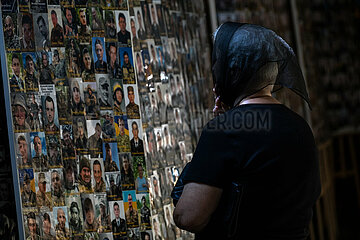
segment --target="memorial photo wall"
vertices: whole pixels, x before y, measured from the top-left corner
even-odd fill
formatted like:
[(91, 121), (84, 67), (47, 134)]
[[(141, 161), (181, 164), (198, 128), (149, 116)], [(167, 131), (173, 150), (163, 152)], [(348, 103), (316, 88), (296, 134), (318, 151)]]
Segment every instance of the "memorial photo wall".
[(68, 0), (10, 1), (2, 0), (2, 18), (7, 66), (9, 93), (12, 111), (12, 125), (19, 187), (14, 191), (20, 191), (24, 231), (24, 238), (62, 239), (190, 239), (192, 235), (177, 228), (172, 218), (173, 207), (170, 193), (185, 164), (190, 160), (203, 126), (209, 119), (212, 81), (209, 72), (210, 52), (204, 6), (202, 1), (148, 1)]

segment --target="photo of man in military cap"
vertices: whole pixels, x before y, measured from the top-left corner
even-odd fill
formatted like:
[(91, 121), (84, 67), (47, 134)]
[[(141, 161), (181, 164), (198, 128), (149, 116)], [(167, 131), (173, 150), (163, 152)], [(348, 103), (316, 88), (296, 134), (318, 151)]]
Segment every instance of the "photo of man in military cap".
[(85, 193), (83, 192), (88, 193), (93, 191), (91, 181), (91, 169), (89, 160), (85, 156), (81, 156), (80, 159), (79, 178), (79, 191)]
[(116, 136), (116, 132), (115, 128), (114, 123), (113, 111), (109, 110), (103, 110), (102, 112), (101, 110), (101, 115), (102, 129), (103, 133), (102, 135), (105, 140), (110, 140), (110, 141), (114, 140)]
[(139, 105), (135, 103), (135, 90), (134, 86), (127, 86), (126, 91), (127, 89), (127, 100), (128, 104), (126, 107), (126, 111), (129, 119), (138, 119), (140, 118), (140, 114)]
[(62, 133), (61, 131), (62, 139), (62, 152), (63, 160), (65, 160), (75, 158), (75, 146), (73, 140), (73, 132), (72, 125), (62, 125)]
[(114, 111), (115, 115), (123, 115), (125, 112), (125, 102), (123, 89), (120, 83), (116, 82), (113, 85), (113, 99)]
[(110, 214), (108, 214), (108, 212), (106, 200), (105, 195), (99, 195), (94, 198), (98, 197), (99, 198), (96, 207), (96, 208), (100, 210), (96, 212), (99, 212), (98, 217), (97, 215), (96, 220), (98, 227), (98, 233), (102, 233), (111, 231), (111, 225)]
[(29, 212), (26, 216), (27, 225), (28, 231), (26, 235), (27, 236), (26, 240), (36, 240), (40, 239), (40, 232), (38, 226), (38, 224), (36, 220), (36, 216), (34, 212)]
[(22, 205), (25, 207), (35, 207), (36, 205), (36, 195), (33, 188), (34, 184), (30, 183), (34, 181), (33, 172), (33, 170), (31, 169), (27, 169), (25, 170), (20, 170), (20, 174), (19, 174), (22, 178), (21, 177), (20, 182), (22, 179), (22, 188), (21, 195)]
[(99, 227), (97, 222), (95, 219), (95, 214), (94, 209), (93, 202), (89, 195), (87, 194), (82, 196), (84, 200), (83, 200), (84, 220), (84, 227), (85, 231), (90, 232), (96, 232), (98, 228)]
[(109, 79), (107, 75), (97, 75), (96, 78), (97, 78), (99, 94), (98, 97), (99, 101), (98, 99), (100, 109), (111, 109), (110, 98), (110, 83)]
[(48, 135), (46, 136), (47, 140), (47, 144), (49, 160), (49, 166), (52, 167), (58, 167), (62, 166), (62, 160), (59, 145), (60, 147), (60, 143), (58, 139), (58, 135)]
[(133, 65), (132, 51), (131, 48), (121, 48), (121, 50), (119, 52), (122, 65), (123, 80), (124, 84), (135, 84), (135, 73)]
[(25, 132), (30, 131), (30, 126), (26, 120), (28, 116), (27, 108), (25, 98), (25, 94), (23, 93), (14, 93), (16, 94), (12, 94), (12, 109), (13, 123), (14, 131), (17, 132)]
[(23, 63), (25, 63), (25, 88), (27, 92), (36, 91), (38, 91), (39, 87), (38, 76), (38, 72), (36, 71), (35, 64), (35, 60), (36, 58), (35, 53), (29, 53), (22, 53), (23, 59)]
[(72, 201), (69, 208), (70, 218), (69, 223), (69, 227), (71, 235), (76, 237), (77, 235), (78, 237), (82, 236), (83, 232), (82, 213), (82, 212), (77, 201)]
[[(110, 172), (119, 171), (118, 162), (117, 149), (117, 145), (116, 143), (105, 143), (104, 145), (105, 151), (104, 155), (105, 169), (106, 172)], [(111, 153), (114, 151), (115, 154)], [(109, 145), (111, 144), (111, 146)], [(116, 163), (115, 161), (116, 159)]]
[(107, 10), (105, 12), (105, 35), (106, 39), (115, 40), (117, 40), (116, 31), (116, 27), (115, 22), (114, 15), (113, 11)]
[(41, 208), (45, 207), (49, 209), (51, 209), (52, 206), (51, 201), (48, 195), (50, 195), (50, 192), (47, 192), (46, 186), (47, 182), (47, 180), (44, 172), (40, 172), (39, 174), (38, 172), (38, 179), (37, 183), (38, 187), (39, 190), (36, 193), (36, 202), (38, 207)]
[(65, 64), (65, 58), (64, 60), (65, 52), (65, 48), (60, 48), (58, 49), (52, 49), (53, 52), (52, 57), (53, 55), (52, 65), (54, 68), (54, 75), (56, 80), (60, 81), (65, 80), (66, 75)]

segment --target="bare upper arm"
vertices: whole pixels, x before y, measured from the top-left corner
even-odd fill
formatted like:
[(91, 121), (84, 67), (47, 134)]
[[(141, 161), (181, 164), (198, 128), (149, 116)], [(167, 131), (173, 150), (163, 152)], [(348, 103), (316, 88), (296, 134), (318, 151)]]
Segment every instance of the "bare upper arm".
[(193, 232), (199, 232), (206, 226), (209, 221), (212, 214), (217, 207), (222, 193), (222, 189), (209, 185), (191, 182), (185, 185), (183, 192), (180, 198), (174, 211), (174, 220), (177, 226), (183, 229)]

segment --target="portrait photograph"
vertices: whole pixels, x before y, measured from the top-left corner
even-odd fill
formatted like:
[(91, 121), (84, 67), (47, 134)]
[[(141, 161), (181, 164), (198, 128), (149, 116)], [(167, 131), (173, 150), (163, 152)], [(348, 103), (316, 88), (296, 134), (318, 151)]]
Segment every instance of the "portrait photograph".
[(150, 60), (149, 65), (150, 65), (152, 70), (152, 75), (153, 73), (154, 77), (155, 82), (160, 82), (159, 74), (160, 66), (158, 60), (158, 55), (157, 55), (155, 43), (153, 39), (149, 39), (147, 40), (148, 46), (148, 51)]
[(77, 8), (76, 11), (76, 13), (78, 21), (78, 28), (77, 33), (78, 31), (78, 37), (81, 45), (82, 44), (89, 44), (91, 40), (92, 32), (90, 25), (89, 14), (89, 9), (87, 8)]
[(139, 214), (140, 218), (140, 230), (143, 231), (151, 229), (150, 217), (151, 217), (150, 205), (150, 201), (149, 194), (147, 193), (144, 193), (140, 194), (136, 194), (137, 204)]
[(16, 153), (17, 165), (19, 169), (24, 168), (32, 168), (32, 161), (30, 147), (30, 137), (29, 133), (15, 133), (14, 138), (15, 136), (15, 143)]
[(47, 134), (51, 134), (58, 133), (59, 131), (59, 126), (58, 115), (57, 106), (56, 95), (50, 95), (46, 96), (41, 96), (43, 119), (44, 129)]
[(64, 31), (63, 27), (62, 14), (60, 6), (56, 6), (52, 7), (48, 7), (48, 18), (50, 37), (50, 42), (52, 47), (63, 47), (64, 41)]
[(68, 214), (69, 218), (68, 223), (69, 221), (69, 230), (71, 235), (78, 238), (83, 236), (83, 224), (84, 222), (82, 205), (80, 195), (71, 195), (66, 198), (66, 205), (68, 209)]
[(24, 230), (24, 234), (25, 238), (29, 239), (34, 238), (36, 239), (39, 236), (40, 232), (40, 221), (41, 221), (36, 210), (33, 209), (29, 210), (31, 209), (23, 211)]
[(116, 26), (115, 15), (114, 11), (110, 10), (105, 10), (103, 11), (105, 22), (105, 38), (107, 42), (117, 42), (117, 30)]
[(116, 134), (117, 132), (116, 141), (117, 139), (118, 148), (120, 152), (130, 152), (131, 150), (130, 143), (129, 132), (127, 122), (127, 116), (125, 115), (121, 115), (119, 116), (115, 116), (114, 120), (115, 124)]
[(124, 206), (125, 214), (126, 221), (128, 228), (135, 228), (139, 226), (138, 221), (138, 211), (136, 199), (136, 194), (134, 190), (130, 190), (132, 191), (123, 191)]
[(95, 158), (102, 157), (103, 152), (102, 151), (103, 138), (102, 137), (102, 129), (100, 120), (87, 120), (86, 122), (89, 139), (88, 140), (88, 147), (89, 153), (91, 158)]
[(68, 85), (67, 82), (68, 81), (65, 81), (66, 74), (65, 61), (66, 56), (65, 55), (65, 48), (63, 47), (60, 47), (56, 48), (51, 48), (52, 58), (52, 64), (55, 80), (56, 83), (59, 83), (59, 85), (64, 85), (62, 84)]
[(31, 131), (35, 132), (39, 132), (43, 130), (43, 126), (44, 120), (42, 116), (41, 117), (42, 109), (42, 101), (41, 97), (43, 97), (37, 92), (30, 93), (32, 92), (26, 94), (26, 103), (28, 107), (28, 114), (27, 123), (29, 124)]
[(124, 84), (124, 92), (125, 98), (126, 112), (129, 120), (130, 119), (140, 119), (139, 98), (137, 86), (136, 84)]
[(145, 193), (149, 192), (149, 183), (147, 177), (147, 170), (144, 156), (134, 156), (133, 159), (132, 164), (133, 162), (133, 169), (135, 181), (135, 187), (136, 193)]
[(50, 134), (46, 135), (47, 148), (49, 164), (49, 167), (52, 168), (62, 167), (63, 165), (61, 152), (60, 147), (60, 138), (58, 134), (59, 133), (55, 134)]
[(104, 24), (102, 13), (102, 9), (98, 7), (92, 6), (90, 7), (88, 7), (89, 15), (90, 26), (92, 31), (92, 35), (95, 36), (104, 36), (105, 27)]
[(156, 13), (158, 20), (159, 27), (160, 31), (160, 35), (162, 36), (166, 36), (166, 28), (165, 21), (163, 15), (163, 5), (159, 4), (157, 4), (153, 3), (155, 7), (156, 11)]
[(98, 223), (96, 222), (95, 215), (94, 195), (92, 194), (81, 194), (82, 205), (84, 218), (84, 228), (85, 232), (96, 232), (98, 228)]
[(5, 48), (9, 51), (21, 50), (20, 49), (20, 43), (19, 30), (21, 30), (17, 27), (21, 25), (19, 23), (18, 15), (14, 13), (6, 13), (8, 14), (3, 13), (3, 27), (5, 44)]
[(119, 57), (122, 71), (123, 75), (123, 83), (126, 84), (135, 84), (135, 75), (134, 66), (133, 62), (132, 49), (128, 47), (120, 47), (119, 50)]
[(93, 58), (95, 62), (95, 72), (98, 73), (106, 73), (107, 71), (107, 60), (105, 51), (106, 51), (105, 47), (105, 43), (104, 38), (98, 37), (93, 37), (92, 40), (92, 44)]
[(21, 26), (19, 30), (20, 44), (22, 51), (34, 51), (35, 49), (34, 31), (33, 16), (32, 14), (28, 13), (21, 13), (23, 14), (19, 14), (19, 25)]
[(93, 58), (92, 49), (90, 45), (80, 45), (80, 50), (81, 56), (80, 60), (81, 76), (84, 82), (95, 82), (95, 67)]
[(60, 206), (64, 206), (65, 204), (65, 194), (64, 181), (63, 168), (54, 168), (56, 169), (51, 169), (51, 191), (52, 199), (51, 197), (53, 207)]
[(122, 200), (120, 201), (110, 201), (109, 204), (111, 223), (111, 227), (113, 234), (114, 239), (122, 239), (120, 238), (127, 235), (127, 230), (125, 216), (124, 206), (124, 202)]
[(156, 7), (154, 3), (148, 5), (150, 8), (151, 27), (152, 31), (152, 36), (155, 40), (156, 45), (160, 45), (161, 43), (160, 33), (160, 29), (159, 22), (157, 16), (157, 12)]
[[(142, 41), (146, 39), (147, 38), (147, 34), (144, 23), (143, 18), (142, 11), (141, 7), (134, 7), (135, 21), (135, 26), (137, 33), (137, 38)], [(133, 36), (134, 38), (134, 33)]]
[(115, 11), (115, 16), (117, 36), (118, 41), (122, 46), (129, 47), (131, 46), (131, 39), (130, 30), (131, 32), (130, 25), (130, 19), (128, 11)]
[(67, 160), (71, 159), (71, 160), (75, 159), (75, 151), (73, 127), (72, 124), (68, 124), (70, 125), (61, 125), (60, 128), (61, 144), (62, 152), (62, 156), (64, 161)]
[(59, 124), (69, 124), (72, 122), (71, 119), (71, 111), (69, 111), (71, 105), (70, 103), (71, 101), (69, 93), (69, 87), (67, 86), (61, 85), (55, 87), (56, 91), (57, 107), (58, 112), (58, 116)]
[(76, 12), (74, 8), (72, 7), (62, 7), (62, 13), (64, 32), (64, 37), (67, 38), (77, 38), (78, 36), (78, 24), (77, 20), (78, 20)]
[(55, 230), (53, 214), (52, 208), (51, 211), (43, 211), (39, 213), (40, 221), (40, 226), (41, 232), (43, 237), (46, 238), (50, 239), (55, 238), (56, 235)]
[(35, 182), (33, 169), (20, 169), (19, 172), (19, 180), (21, 197), (22, 205), (25, 208), (31, 207), (35, 207), (36, 205)]
[(148, 39), (153, 38), (152, 33), (152, 26), (150, 14), (149, 6), (148, 2), (144, 1), (141, 1), (142, 16), (145, 30), (146, 34), (146, 39)]
[(98, 225), (98, 227), (97, 232), (100, 233), (111, 232), (111, 220), (109, 211), (108, 207), (108, 203), (106, 198), (106, 194), (102, 194), (97, 194), (94, 196), (95, 214), (95, 218)]
[(106, 42), (106, 51), (108, 62), (108, 69), (107, 69), (110, 79), (114, 79), (118, 80), (122, 79), (123, 74), (122, 72), (121, 65), (119, 61), (118, 48), (118, 43), (116, 42)]
[(71, 105), (72, 115), (75, 116), (82, 116), (84, 115), (85, 107), (83, 92), (81, 88), (83, 86), (82, 83), (82, 79), (80, 78), (70, 78), (69, 80), (70, 90), (70, 94), (72, 101), (71, 100)]
[(114, 79), (111, 80), (113, 103), (113, 107), (115, 116), (122, 115), (126, 114), (125, 105), (125, 98), (124, 94), (123, 85), (121, 81)]
[(145, 77), (145, 73), (143, 61), (141, 52), (134, 52), (134, 60), (136, 68), (135, 67), (136, 74), (138, 81), (139, 88), (141, 95), (142, 93), (146, 93), (150, 90), (148, 90), (147, 82)]
[(81, 65), (82, 61), (80, 52), (79, 43), (77, 39), (73, 38), (67, 38), (65, 39), (66, 59), (66, 68), (68, 76), (73, 77), (80, 77), (81, 75)]
[(107, 197), (108, 201), (117, 200), (122, 200), (122, 196), (121, 183), (120, 171), (118, 172), (107, 172), (105, 173), (106, 189)]
[(130, 19), (130, 26), (131, 32), (130, 30), (132, 42), (132, 46), (135, 52), (136, 51), (140, 51), (140, 40), (137, 34), (138, 32), (139, 26), (136, 25), (135, 17), (133, 16), (131, 16)]
[(78, 152), (79, 150), (78, 154), (83, 155), (88, 154), (87, 144), (88, 138), (86, 124), (85, 116), (73, 116), (73, 123), (74, 141), (75, 147)]
[(120, 167), (119, 162), (119, 157), (118, 153), (117, 144), (116, 142), (113, 142), (109, 143), (103, 143), (103, 159), (105, 172), (115, 172), (119, 171)]
[(25, 90), (25, 84), (23, 74), (23, 65), (22, 60), (23, 62), (22, 55), (19, 53), (7, 53), (7, 61), (8, 65), (7, 67), (9, 75), (8, 74), (9, 80), (10, 92), (24, 92)]
[(102, 132), (103, 139), (107, 142), (115, 142), (116, 140), (116, 132), (114, 124), (114, 114), (112, 110), (101, 110), (100, 113), (101, 118), (100, 118), (103, 134)]
[(38, 64), (37, 60), (38, 60), (35, 52), (22, 52), (23, 64), (24, 74), (25, 88), (27, 92), (35, 92), (39, 91), (39, 78), (38, 76), (39, 74), (36, 68), (37, 64)]
[(47, 84), (52, 84), (56, 83), (54, 71), (54, 69), (52, 65), (52, 60), (53, 60), (51, 51), (42, 51), (40, 52), (36, 52), (37, 60), (38, 65), (37, 65), (39, 77), (39, 83), (44, 85)]
[(97, 104), (97, 86), (96, 82), (83, 82), (82, 84), (82, 88), (84, 97), (85, 107), (86, 117), (88, 120), (91, 119), (98, 119), (99, 115), (99, 108)]
[(51, 194), (51, 179), (50, 172), (37, 172), (39, 173), (35, 173), (35, 189), (37, 202), (37, 207), (42, 211), (49, 211), (52, 209)]
[(121, 167), (121, 178), (122, 190), (131, 190), (135, 189), (135, 183), (134, 174), (132, 166), (132, 160), (131, 153), (120, 153), (119, 155)]
[(56, 237), (59, 238), (66, 236), (70, 236), (69, 229), (69, 225), (68, 221), (69, 219), (66, 205), (62, 207), (54, 207), (53, 209), (53, 213), (56, 232)]
[(105, 175), (105, 171), (104, 164), (103, 160), (101, 158), (91, 159), (92, 180), (94, 192), (97, 193), (105, 193), (106, 191)]
[(31, 153), (33, 161), (33, 166), (35, 171), (42, 171), (47, 170), (48, 166), (47, 151), (46, 141), (44, 132), (31, 132), (30, 135), (30, 139)]
[(161, 223), (159, 221), (159, 216), (157, 213), (155, 216), (154, 214), (151, 218), (152, 223), (152, 227), (153, 239), (161, 239), (163, 238), (162, 233)]
[(143, 140), (140, 138), (143, 136), (141, 120), (139, 119), (128, 119), (129, 132), (130, 144), (131, 148), (131, 152), (134, 154), (140, 154), (144, 152), (144, 147)]

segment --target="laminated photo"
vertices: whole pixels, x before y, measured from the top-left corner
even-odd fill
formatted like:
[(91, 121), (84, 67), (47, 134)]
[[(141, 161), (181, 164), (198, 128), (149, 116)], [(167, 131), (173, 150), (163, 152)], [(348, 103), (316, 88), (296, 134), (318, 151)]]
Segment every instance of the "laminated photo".
[(44, 125), (44, 129), (47, 134), (57, 134), (59, 131), (59, 126), (58, 115), (56, 97), (55, 95), (51, 95), (47, 96), (43, 96), (41, 97), (42, 103), (42, 108)]
[(49, 33), (48, 14), (46, 13), (37, 13), (33, 15), (33, 21), (35, 25), (34, 28), (36, 49), (39, 51), (44, 50), (49, 51), (51, 45), (49, 37)]
[(129, 129), (129, 133), (131, 150), (132, 154), (136, 154), (135, 155), (139, 154), (143, 154), (144, 150), (144, 146), (142, 138), (141, 140), (142, 135), (143, 137), (141, 125), (142, 126), (140, 119), (129, 119), (128, 121)]
[(151, 218), (150, 203), (149, 194), (145, 193), (141, 194), (136, 194), (138, 211), (140, 216), (140, 227), (141, 231), (143, 231), (151, 229), (150, 216)]
[(81, 59), (81, 77), (84, 82), (95, 82), (95, 71), (94, 62), (93, 58), (92, 49), (90, 45), (80, 45)]
[(10, 91), (13, 92), (24, 92), (25, 90), (25, 85), (23, 75), (23, 68), (22, 59), (23, 61), (21, 54), (19, 53), (13, 52), (15, 53), (7, 53), (7, 61), (8, 65), (9, 81)]
[(120, 47), (119, 50), (119, 57), (122, 71), (123, 77), (123, 83), (126, 84), (135, 84), (135, 75), (133, 62), (132, 49), (128, 47)]
[(133, 85), (128, 84), (124, 85), (124, 93), (125, 97), (126, 111), (128, 118), (129, 119), (139, 119), (140, 117), (139, 103), (139, 99), (137, 87), (134, 83)]
[(62, 26), (63, 26), (61, 9), (58, 5), (53, 7), (48, 7), (48, 18), (49, 26), (50, 38), (51, 46), (54, 47), (63, 47), (64, 41), (64, 30)]
[(116, 132), (114, 124), (114, 115), (112, 110), (102, 110), (101, 112), (100, 110), (101, 120), (100, 118), (103, 133), (102, 135), (105, 142), (115, 142), (116, 140)]
[(88, 8), (83, 8), (85, 7), (81, 8), (77, 8), (76, 10), (78, 18), (78, 36), (80, 43), (86, 45), (90, 43), (92, 34), (92, 31), (90, 27), (89, 18), (90, 18), (89, 13), (90, 13)]
[(114, 142), (109, 143), (107, 142), (103, 144), (103, 156), (104, 166), (105, 172), (115, 172), (119, 171), (119, 157), (118, 153), (117, 144), (118, 143)]
[(65, 48), (63, 47), (60, 47), (56, 48), (51, 48), (52, 56), (52, 63), (55, 80), (58, 85), (68, 85), (66, 81), (65, 83), (66, 74), (66, 70), (65, 65), (66, 65), (65, 58)]
[(49, 172), (51, 172), (51, 197), (53, 207), (62, 206), (66, 205), (65, 204), (65, 193), (64, 186), (63, 173), (63, 169), (61, 168), (57, 168), (59, 169), (53, 169)]
[(105, 171), (104, 164), (101, 158), (97, 159), (93, 159), (91, 162), (92, 171), (93, 175), (92, 178), (93, 188), (95, 193), (105, 193), (106, 191), (106, 184), (104, 180), (105, 178), (105, 174), (104, 176)]
[(42, 171), (47, 171), (49, 166), (46, 144), (45, 136), (44, 132), (31, 132), (30, 135), (30, 140), (32, 160), (33, 167), (35, 172)]
[(72, 195), (74, 196), (67, 197), (66, 200), (66, 205), (68, 209), (68, 213), (69, 219), (68, 221), (70, 234), (75, 237), (82, 237), (83, 235), (83, 213), (80, 195)]
[(81, 197), (83, 211), (84, 219), (84, 228), (85, 232), (97, 232), (98, 227), (99, 227), (97, 222), (95, 218), (94, 196), (93, 194), (92, 194), (82, 194)]
[(102, 157), (103, 152), (102, 151), (103, 140), (102, 137), (102, 129), (100, 120), (87, 120), (86, 122), (89, 139), (88, 140), (88, 147), (89, 153), (91, 158), (95, 158)]
[(65, 239), (70, 237), (70, 233), (68, 220), (69, 220), (68, 216), (67, 207), (63, 206), (64, 207), (54, 207), (53, 210), (53, 214), (55, 221), (55, 226), (56, 238), (59, 239)]
[(46, 135), (46, 139), (48, 151), (48, 155), (49, 165), (50, 168), (58, 168), (63, 166), (62, 157), (60, 147), (60, 139), (58, 134), (48, 134), (50, 135)]
[(37, 207), (42, 211), (49, 211), (52, 209), (51, 192), (51, 186), (50, 178), (51, 180), (50, 172), (37, 172), (39, 173), (35, 173), (35, 181), (36, 199)]
[(108, 201), (118, 200), (122, 200), (121, 180), (120, 173), (121, 172), (107, 172), (105, 173), (106, 189), (107, 197)]
[(119, 154), (121, 165), (121, 178), (122, 190), (131, 190), (135, 189), (134, 176), (132, 166), (132, 161), (131, 154), (129, 153), (123, 153)]
[(22, 206), (25, 208), (34, 207), (36, 206), (35, 182), (35, 181), (33, 169), (22, 169), (20, 170), (19, 171), (19, 175), (20, 189)]
[(122, 152), (129, 152), (131, 151), (130, 144), (129, 131), (128, 127), (127, 116), (125, 115), (121, 115), (123, 116), (116, 116), (115, 119), (115, 126), (117, 134), (116, 138), (118, 146), (119, 151)]
[(23, 52), (22, 55), (23, 61), (24, 67), (23, 65), (25, 77), (24, 75), (25, 84), (25, 88), (27, 92), (35, 92), (39, 91), (39, 73), (36, 68), (37, 63), (38, 64), (35, 52)]
[(83, 99), (83, 90), (82, 92), (80, 86), (82, 86), (82, 79), (80, 78), (70, 78), (69, 80), (70, 90), (70, 94), (72, 99), (71, 104), (72, 102), (71, 111), (72, 109), (72, 114), (74, 117), (77, 116), (84, 116), (85, 106)]
[(17, 165), (19, 169), (24, 168), (31, 168), (32, 166), (32, 160), (30, 152), (30, 146), (29, 144), (30, 140), (29, 133), (15, 133), (15, 143), (16, 153)]
[(109, 203), (110, 214), (111, 220), (111, 229), (113, 234), (113, 238), (116, 239), (122, 239), (120, 238), (127, 235), (127, 230), (125, 217), (124, 206), (124, 202), (122, 201), (112, 201), (110, 202)]
[(108, 203), (106, 199), (106, 195), (104, 194), (98, 194), (94, 196), (95, 208), (95, 217), (98, 227), (97, 232), (100, 233), (111, 232), (111, 223), (110, 214), (108, 208)]
[(115, 11), (115, 15), (116, 19), (115, 18), (116, 23), (117, 37), (118, 42), (124, 47), (131, 47), (130, 25), (130, 19), (128, 11)]
[(67, 75), (71, 77), (80, 77), (81, 75), (81, 70), (80, 66), (81, 64), (79, 43), (77, 39), (75, 38), (67, 38), (65, 39), (66, 59), (66, 67)]
[(84, 96), (85, 108), (86, 118), (89, 119), (99, 119), (99, 108), (97, 102), (97, 87), (96, 82), (84, 82), (82, 85), (83, 92)]
[(128, 228), (134, 228), (139, 227), (138, 218), (138, 212), (136, 200), (136, 194), (134, 190), (132, 191), (123, 191), (124, 207), (125, 213), (125, 217)]

